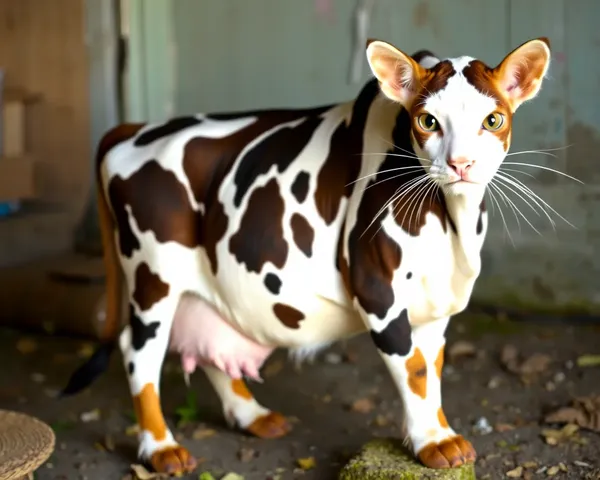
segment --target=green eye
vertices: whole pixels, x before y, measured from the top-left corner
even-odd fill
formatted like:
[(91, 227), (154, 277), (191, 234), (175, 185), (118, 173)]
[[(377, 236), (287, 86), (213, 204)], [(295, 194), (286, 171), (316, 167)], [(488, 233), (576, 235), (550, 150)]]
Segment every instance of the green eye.
[(432, 132), (436, 131), (440, 129), (439, 123), (436, 118), (432, 115), (428, 113), (425, 113), (420, 115), (417, 119), (418, 126), (423, 130), (427, 132)]
[(486, 117), (481, 127), (489, 131), (497, 131), (503, 126), (504, 122), (504, 116), (498, 112), (494, 112)]

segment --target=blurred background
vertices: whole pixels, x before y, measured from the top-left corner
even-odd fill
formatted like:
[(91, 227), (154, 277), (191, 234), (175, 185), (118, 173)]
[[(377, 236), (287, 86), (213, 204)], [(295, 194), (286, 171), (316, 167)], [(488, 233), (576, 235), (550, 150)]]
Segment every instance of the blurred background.
[[(543, 151), (510, 157), (519, 178), (544, 200), (523, 199), (524, 193), (505, 191), (515, 204), (487, 205), (492, 214), (483, 259), (484, 270), (473, 295), (472, 308), (553, 324), (555, 320), (597, 324), (600, 311), (600, 57), (600, 1), (594, 0), (89, 0), (0, 0), (0, 323), (20, 329), (92, 339), (103, 320), (103, 271), (93, 185), (95, 148), (104, 131), (122, 121), (159, 121), (172, 115), (276, 107), (304, 107), (352, 99), (370, 77), (364, 56), (364, 37), (383, 39), (409, 54), (427, 48), (441, 57), (471, 55), (493, 66), (522, 42), (542, 35), (551, 39), (552, 59), (549, 75), (538, 98), (521, 107), (515, 118), (511, 152)], [(583, 185), (552, 170), (580, 179)]]

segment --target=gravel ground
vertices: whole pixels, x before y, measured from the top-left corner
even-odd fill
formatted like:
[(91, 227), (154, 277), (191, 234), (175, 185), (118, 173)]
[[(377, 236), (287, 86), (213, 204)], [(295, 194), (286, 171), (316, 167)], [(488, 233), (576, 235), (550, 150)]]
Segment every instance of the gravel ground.
[[(502, 317), (468, 313), (455, 318), (450, 328), (443, 388), (445, 411), (452, 425), (472, 441), (478, 453), (477, 470), (479, 479), (523, 478), (600, 479), (600, 412), (600, 402), (587, 401), (588, 412), (572, 410), (562, 412), (567, 425), (544, 423), (547, 413), (569, 404), (575, 398), (600, 394), (600, 343), (600, 326), (574, 326), (567, 321), (549, 324), (515, 322)], [(233, 471), (247, 479), (332, 479), (350, 456), (372, 437), (397, 436), (401, 410), (399, 398), (368, 337), (363, 336), (323, 352), (316, 362), (296, 371), (279, 351), (264, 366), (265, 383), (250, 386), (260, 402), (289, 416), (295, 424), (293, 432), (282, 440), (259, 440), (225, 428), (216, 395), (200, 372), (193, 375), (191, 390), (186, 388), (175, 358), (168, 358), (162, 377), (162, 405), (172, 426), (185, 413), (189, 423), (174, 429), (185, 444), (202, 462), (198, 473), (187, 477), (197, 479), (201, 472), (210, 472), (216, 480)], [(64, 384), (73, 368), (91, 351), (91, 345), (79, 339), (39, 335), (0, 328), (0, 408), (24, 411), (47, 421), (57, 432), (57, 449), (48, 462), (36, 472), (35, 479), (118, 479), (131, 478), (130, 465), (136, 462), (136, 440), (129, 394), (119, 356), (114, 354), (110, 370), (88, 390), (73, 398), (58, 400), (52, 396)]]

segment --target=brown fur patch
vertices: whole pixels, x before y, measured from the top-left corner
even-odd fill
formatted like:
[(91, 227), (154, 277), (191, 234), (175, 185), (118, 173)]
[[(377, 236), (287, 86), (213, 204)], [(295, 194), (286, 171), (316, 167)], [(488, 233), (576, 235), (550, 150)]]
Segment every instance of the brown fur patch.
[(231, 387), (233, 392), (238, 396), (246, 400), (252, 400), (253, 396), (247, 387), (244, 381), (240, 379), (233, 379), (231, 382)]
[(283, 217), (285, 205), (276, 179), (271, 179), (267, 184), (253, 191), (248, 202), (246, 210), (241, 220), (238, 231), (230, 238), (229, 249), (239, 262), (246, 265), (248, 271), (259, 273), (266, 262), (270, 262), (280, 269), (284, 267), (288, 253), (288, 245), (284, 237), (283, 228)]
[(201, 214), (195, 211), (189, 201), (185, 187), (179, 181), (173, 172), (163, 168), (157, 161), (153, 160), (146, 163), (126, 180), (116, 176), (110, 182), (108, 191), (111, 204), (112, 204), (119, 230), (119, 243), (122, 254), (127, 257), (131, 256), (134, 250), (140, 248), (140, 244), (129, 224), (129, 215), (124, 206), (129, 206), (139, 229), (143, 232), (153, 232), (158, 242), (163, 243), (172, 241), (189, 248), (193, 248), (199, 244), (200, 238), (198, 230), (201, 225)]
[(285, 304), (280, 303), (276, 303), (273, 307), (273, 311), (277, 318), (287, 327), (293, 329), (300, 329), (300, 322), (305, 319), (305, 315), (301, 312), (293, 307)]
[(314, 238), (314, 231), (306, 218), (302, 214), (295, 213), (292, 217), (290, 222), (294, 240), (299, 249), (309, 258), (312, 256), (312, 249)]
[(150, 432), (156, 441), (161, 441), (165, 439), (167, 435), (167, 426), (163, 416), (158, 395), (157, 395), (154, 384), (148, 382), (142, 389), (138, 395), (133, 396), (134, 409), (138, 423), (141, 429)]
[(443, 345), (440, 349), (437, 356), (435, 361), (435, 365), (436, 373), (439, 379), (441, 379), (444, 362), (444, 356), (445, 346)]
[(418, 452), (418, 457), (422, 464), (430, 468), (437, 469), (456, 467), (461, 465), (474, 463), (476, 456), (475, 451), (471, 444), (461, 436), (457, 436), (450, 438), (439, 443), (429, 443)]
[(450, 427), (446, 417), (442, 407), (441, 406), (438, 410), (437, 415), (438, 421), (441, 427), (445, 429)]
[(150, 458), (150, 463), (156, 472), (161, 473), (168, 473), (177, 476), (194, 471), (197, 466), (197, 460), (191, 455), (187, 449), (179, 445), (171, 446), (155, 451)]
[(153, 305), (168, 295), (170, 288), (169, 284), (163, 282), (158, 274), (152, 272), (146, 262), (142, 262), (138, 266), (135, 272), (135, 289), (133, 293), (133, 298), (138, 305), (141, 311), (149, 310)]
[(414, 394), (424, 399), (427, 397), (427, 367), (425, 359), (420, 349), (416, 347), (413, 354), (406, 362), (406, 366), (408, 374), (408, 383), (409, 387)]

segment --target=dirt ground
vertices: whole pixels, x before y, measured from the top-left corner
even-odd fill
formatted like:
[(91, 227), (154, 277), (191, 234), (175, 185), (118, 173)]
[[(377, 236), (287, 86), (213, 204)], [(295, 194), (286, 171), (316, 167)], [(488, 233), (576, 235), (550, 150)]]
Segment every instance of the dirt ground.
[[(546, 324), (514, 322), (501, 317), (469, 313), (455, 318), (450, 328), (443, 387), (444, 407), (451, 424), (473, 442), (478, 453), (477, 470), (479, 479), (523, 478), (600, 479), (600, 435), (593, 430), (600, 429), (600, 405), (588, 401), (590, 412), (567, 411), (569, 425), (560, 432), (564, 424), (546, 425), (543, 420), (546, 413), (569, 404), (574, 397), (600, 395), (600, 362), (600, 326), (571, 326), (568, 321)], [(182, 441), (202, 462), (199, 472), (186, 478), (198, 479), (201, 472), (210, 472), (216, 480), (233, 471), (247, 479), (333, 479), (348, 457), (372, 437), (396, 436), (401, 415), (400, 400), (367, 335), (325, 351), (314, 364), (305, 365), (298, 373), (279, 351), (263, 369), (265, 384), (250, 384), (259, 402), (290, 416), (296, 425), (290, 436), (280, 440), (258, 440), (230, 430), (224, 424), (216, 396), (200, 371), (192, 376), (192, 388), (187, 390), (174, 357), (167, 360), (161, 387), (163, 406), (171, 426), (181, 419), (189, 422), (175, 429)], [(0, 408), (20, 410), (37, 416), (52, 425), (57, 435), (57, 449), (49, 461), (36, 472), (35, 479), (123, 479), (130, 473), (130, 464), (136, 463), (136, 437), (126, 379), (118, 354), (114, 354), (110, 370), (87, 391), (73, 398), (59, 400), (52, 397), (65, 383), (72, 369), (91, 351), (89, 342), (0, 329)], [(595, 364), (581, 367), (577, 361)], [(575, 424), (591, 427), (577, 430)], [(299, 458), (306, 469), (299, 468)]]

